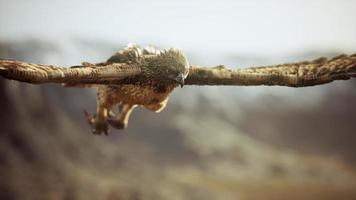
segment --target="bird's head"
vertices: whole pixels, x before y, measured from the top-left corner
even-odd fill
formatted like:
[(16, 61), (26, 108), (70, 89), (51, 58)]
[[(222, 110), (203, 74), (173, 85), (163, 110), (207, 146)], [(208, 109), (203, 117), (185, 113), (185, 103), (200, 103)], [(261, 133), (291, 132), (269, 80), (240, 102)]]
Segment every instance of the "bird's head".
[(154, 75), (176, 83), (183, 87), (185, 78), (188, 76), (189, 70), (190, 65), (183, 53), (178, 49), (170, 48), (172, 49), (165, 50), (163, 51), (159, 54), (155, 56), (149, 61), (149, 67), (154, 73)]

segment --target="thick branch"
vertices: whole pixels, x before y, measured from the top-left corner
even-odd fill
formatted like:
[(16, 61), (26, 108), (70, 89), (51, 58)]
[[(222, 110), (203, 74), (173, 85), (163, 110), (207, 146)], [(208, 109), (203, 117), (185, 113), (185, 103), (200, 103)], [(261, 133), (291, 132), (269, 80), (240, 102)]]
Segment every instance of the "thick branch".
[(4, 60), (0, 60), (0, 75), (6, 78), (35, 84), (48, 83), (65, 83), (70, 85), (75, 84), (105, 84), (123, 79), (124, 78), (136, 75), (141, 73), (141, 70), (139, 66), (134, 64), (114, 63), (106, 65), (105, 64), (85, 66), (77, 66), (70, 68), (49, 65), (35, 64), (17, 61)]
[(192, 66), (188, 77), (186, 80), (186, 85), (276, 85), (294, 87), (300, 87), (324, 84), (336, 80), (344, 80), (352, 77), (356, 77), (356, 54), (350, 56), (346, 55), (341, 55), (331, 59), (322, 58), (312, 61), (285, 64), (270, 66), (231, 70), (221, 66), (210, 68)]

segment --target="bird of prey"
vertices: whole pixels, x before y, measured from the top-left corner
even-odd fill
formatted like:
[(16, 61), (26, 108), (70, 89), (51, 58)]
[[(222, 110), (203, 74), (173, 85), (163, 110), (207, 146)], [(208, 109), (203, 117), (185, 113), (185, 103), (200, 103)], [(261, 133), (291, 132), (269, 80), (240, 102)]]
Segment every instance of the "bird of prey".
[[(153, 47), (147, 47), (143, 49), (136, 45), (130, 45), (111, 56), (106, 62), (92, 64), (84, 61), (81, 66), (64, 67), (7, 60), (0, 60), (0, 75), (6, 78), (35, 84), (50, 83), (60, 83), (67, 87), (97, 87), (97, 113), (93, 115), (85, 111), (85, 115), (91, 127), (94, 134), (108, 134), (109, 125), (120, 130), (127, 127), (129, 118), (132, 111), (136, 106), (142, 106), (154, 112), (159, 112), (166, 106), (170, 94), (177, 86), (192, 85), (267, 85), (272, 86), (303, 87), (323, 84), (338, 80), (345, 80), (356, 76), (356, 54), (350, 55), (343, 54), (330, 59), (322, 57), (315, 60), (259, 67), (254, 67), (232, 70), (221, 65), (209, 68), (190, 65), (186, 57), (181, 50), (173, 48), (161, 51)], [(120, 109), (118, 113), (111, 112), (116, 106)]]

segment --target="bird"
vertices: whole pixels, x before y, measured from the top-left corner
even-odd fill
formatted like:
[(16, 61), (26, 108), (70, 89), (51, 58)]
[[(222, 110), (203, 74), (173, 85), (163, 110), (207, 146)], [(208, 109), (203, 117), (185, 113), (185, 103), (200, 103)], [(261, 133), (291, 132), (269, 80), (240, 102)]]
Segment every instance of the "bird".
[[(128, 46), (117, 52), (104, 62), (94, 64), (85, 62), (77, 66), (66, 67), (38, 64), (9, 60), (0, 60), (0, 75), (5, 78), (34, 84), (53, 83), (59, 83), (66, 87), (87, 87), (96, 88), (97, 107), (96, 114), (91, 114), (84, 109), (84, 113), (93, 134), (108, 134), (110, 126), (117, 129), (127, 129), (130, 115), (135, 107), (140, 106), (155, 112), (160, 112), (166, 107), (170, 95), (175, 88), (190, 85), (215, 85), (256, 86), (261, 85), (295, 87), (304, 87), (325, 84), (337, 80), (345, 80), (356, 77), (356, 54), (348, 55), (344, 54), (331, 58), (320, 57), (314, 60), (266, 66), (230, 69), (222, 65), (211, 67), (202, 67), (190, 64), (186, 56), (180, 49), (174, 48), (159, 50), (153, 46), (149, 46), (142, 49), (137, 44), (129, 44)], [(118, 112), (114, 112), (116, 107)]]
[[(89, 123), (92, 127), (93, 134), (108, 134), (108, 125), (118, 129), (123, 129), (127, 127), (129, 118), (132, 111), (136, 106), (140, 105), (151, 111), (159, 112), (165, 108), (170, 94), (179, 84), (182, 87), (189, 72), (189, 65), (188, 61), (184, 55), (180, 50), (172, 48), (161, 52), (153, 47), (148, 47), (142, 50), (137, 45), (129, 45), (128, 47), (110, 57), (105, 64), (116, 63), (148, 63), (142, 65), (141, 70), (146, 72), (142, 73), (143, 77), (129, 78), (130, 84), (100, 85), (97, 88), (97, 115), (92, 115), (85, 111), (85, 115)], [(119, 114), (113, 114), (110, 110), (118, 104)]]

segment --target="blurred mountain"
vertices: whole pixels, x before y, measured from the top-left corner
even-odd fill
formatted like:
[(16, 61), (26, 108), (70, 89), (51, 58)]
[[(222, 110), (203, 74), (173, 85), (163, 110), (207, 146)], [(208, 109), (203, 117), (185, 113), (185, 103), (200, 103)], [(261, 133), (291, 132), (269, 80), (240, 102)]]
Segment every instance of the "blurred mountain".
[[(150, 199), (332, 199), (356, 199), (355, 151), (356, 107), (352, 104), (356, 101), (355, 81), (342, 81), (323, 86), (298, 89), (275, 87), (248, 88), (238, 87), (188, 87), (178, 90), (172, 95), (170, 104), (162, 113), (156, 114), (139, 108), (134, 111), (128, 129), (123, 131), (113, 130), (109, 137), (92, 135), (83, 117), (83, 109), (95, 110), (95, 94), (93, 89), (64, 88), (58, 85), (30, 85), (0, 78), (0, 199)], [(94, 62), (104, 60), (115, 48), (115, 44), (90, 42), (78, 40), (60, 45), (33, 40), (18, 42), (3, 42), (0, 46), (0, 58), (24, 60), (33, 62), (74, 65), (83, 60)]]

